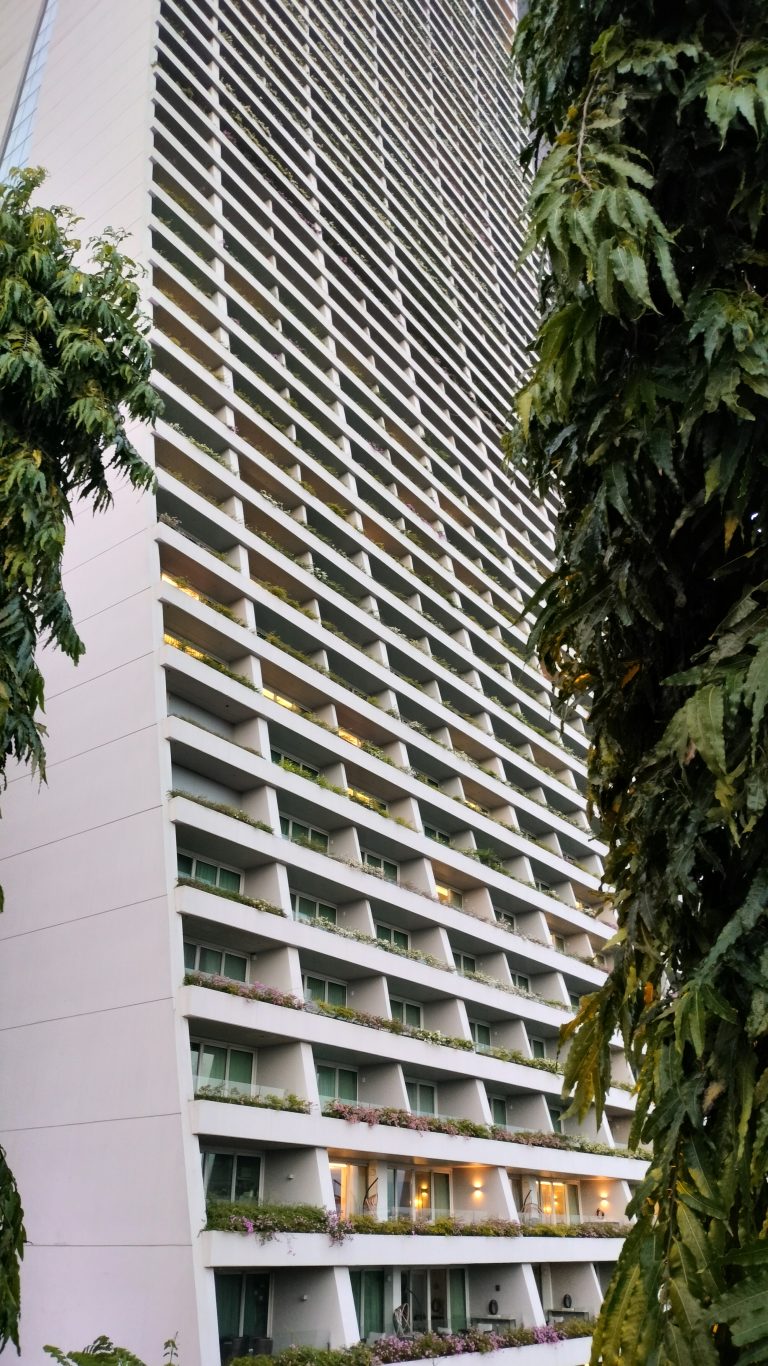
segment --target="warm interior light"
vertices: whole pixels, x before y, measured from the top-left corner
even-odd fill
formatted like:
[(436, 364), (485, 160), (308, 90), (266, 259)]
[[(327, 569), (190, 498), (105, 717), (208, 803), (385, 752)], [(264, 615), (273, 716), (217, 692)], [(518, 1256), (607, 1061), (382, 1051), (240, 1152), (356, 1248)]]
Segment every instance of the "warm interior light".
[(167, 632), (164, 632), (164, 643), (171, 645), (181, 650), (191, 656), (198, 659), (204, 660), (206, 657), (203, 652), (199, 651)]
[(301, 707), (297, 703), (290, 699), (273, 691), (266, 687), (262, 687), (262, 695), (272, 701), (293, 712), (301, 712)]
[(202, 600), (201, 595), (190, 586), (171, 575), (164, 570), (161, 575), (161, 579), (165, 582), (177, 588), (189, 596), (199, 601)]
[(363, 743), (362, 739), (344, 728), (340, 727), (337, 732), (338, 736), (348, 742), (358, 747), (362, 747)]

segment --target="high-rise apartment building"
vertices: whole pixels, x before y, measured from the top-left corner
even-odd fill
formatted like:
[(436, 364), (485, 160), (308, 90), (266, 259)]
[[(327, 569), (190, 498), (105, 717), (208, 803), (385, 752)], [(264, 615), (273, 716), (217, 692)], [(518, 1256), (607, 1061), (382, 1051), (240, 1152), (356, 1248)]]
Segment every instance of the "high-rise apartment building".
[[(621, 1241), (608, 1233), (643, 1167), (624, 1150), (633, 1100), (620, 1048), (603, 1123), (563, 1118), (556, 1036), (580, 997), (602, 981), (612, 924), (600, 893), (600, 853), (585, 818), (583, 727), (557, 725), (515, 613), (549, 566), (552, 514), (501, 461), (498, 441), (536, 300), (531, 272), (515, 272), (522, 202), (517, 99), (509, 68), (511, 4), (493, 0), (5, 0), (4, 162), (47, 165), (46, 199), (75, 205), (89, 229), (123, 225), (144, 265), (164, 419), (136, 439), (158, 470), (154, 497), (119, 488), (110, 514), (78, 517), (68, 542), (66, 584), (88, 652), (79, 666), (48, 659), (49, 786), (17, 775), (3, 798), (1, 1132), (27, 1208), (22, 1362), (39, 1363), (48, 1340), (70, 1349), (106, 1332), (152, 1361), (177, 1329), (183, 1366), (214, 1366), (236, 1354), (294, 1343), (337, 1346), (381, 1334), (594, 1315)], [(268, 1238), (206, 1226), (206, 1198), (247, 1209), (260, 1201), (287, 1230)], [(342, 1239), (300, 1230), (299, 1204), (368, 1222)], [(583, 1363), (585, 1340), (500, 1353), (498, 1361)], [(489, 1220), (520, 1223), (497, 1238), (474, 1231)]]

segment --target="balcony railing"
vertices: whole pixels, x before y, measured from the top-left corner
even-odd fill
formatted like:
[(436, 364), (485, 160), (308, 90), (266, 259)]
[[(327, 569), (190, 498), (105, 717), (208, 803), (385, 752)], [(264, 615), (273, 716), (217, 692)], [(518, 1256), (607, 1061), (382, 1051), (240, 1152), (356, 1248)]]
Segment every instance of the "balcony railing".
[(195, 1079), (195, 1099), (240, 1099), (251, 1100), (284, 1099), (288, 1093), (283, 1089), (265, 1086), (252, 1082), (242, 1082), (230, 1080), (217, 1080), (199, 1078)]

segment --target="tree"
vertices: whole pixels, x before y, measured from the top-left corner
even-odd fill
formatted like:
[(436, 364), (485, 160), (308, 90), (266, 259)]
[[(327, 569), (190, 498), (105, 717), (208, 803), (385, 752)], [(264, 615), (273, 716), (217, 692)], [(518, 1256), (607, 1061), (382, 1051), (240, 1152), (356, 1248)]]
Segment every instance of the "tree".
[(581, 700), (590, 716), (589, 799), (608, 848), (606, 884), (613, 887), (618, 920), (613, 970), (564, 1031), (571, 1044), (565, 1079), (577, 1110), (605, 1106), (611, 1035), (619, 1028), (637, 1079), (637, 1110), (630, 1142), (650, 1141), (654, 1156), (629, 1208), (636, 1218), (606, 1297), (591, 1360), (596, 1363), (741, 1363), (768, 1361), (768, 438), (768, 9), (762, 0), (532, 0), (515, 43), (532, 131), (525, 162), (538, 162), (530, 193), (528, 251), (539, 259), (542, 314), (529, 378), (516, 397), (516, 421), (506, 448), (541, 491), (556, 491), (560, 501), (555, 570), (534, 599), (533, 643), (565, 711)]
[[(50, 642), (77, 663), (83, 651), (62, 585), (61, 566), (66, 529), (76, 500), (85, 500), (97, 511), (111, 504), (109, 477), (125, 476), (137, 490), (153, 484), (153, 471), (141, 458), (126, 433), (126, 421), (151, 421), (159, 414), (159, 400), (149, 382), (152, 359), (140, 306), (139, 268), (120, 251), (121, 234), (110, 231), (90, 241), (90, 270), (80, 263), (81, 244), (73, 234), (77, 220), (68, 209), (35, 207), (29, 202), (45, 177), (41, 170), (13, 171), (9, 182), (0, 186), (0, 619), (0, 787), (6, 786), (8, 759), (30, 764), (45, 778), (43, 678), (35, 656), (40, 641)], [(24, 1239), (21, 1203), (4, 1154), (0, 1148), (0, 1352), (10, 1340), (18, 1349), (19, 1265)]]

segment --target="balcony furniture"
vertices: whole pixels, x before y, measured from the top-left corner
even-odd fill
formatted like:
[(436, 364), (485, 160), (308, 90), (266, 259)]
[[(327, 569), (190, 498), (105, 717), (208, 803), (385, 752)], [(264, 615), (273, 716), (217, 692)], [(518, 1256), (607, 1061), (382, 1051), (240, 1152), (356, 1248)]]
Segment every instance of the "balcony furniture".
[(225, 1337), (220, 1340), (222, 1366), (227, 1366), (231, 1361), (244, 1356), (271, 1355), (273, 1346), (273, 1338), (250, 1336), (239, 1336), (237, 1337)]

